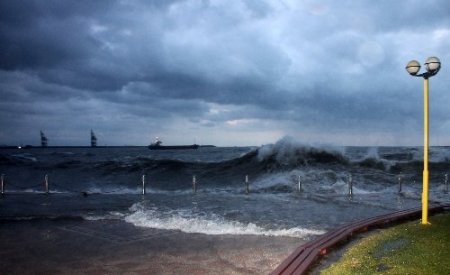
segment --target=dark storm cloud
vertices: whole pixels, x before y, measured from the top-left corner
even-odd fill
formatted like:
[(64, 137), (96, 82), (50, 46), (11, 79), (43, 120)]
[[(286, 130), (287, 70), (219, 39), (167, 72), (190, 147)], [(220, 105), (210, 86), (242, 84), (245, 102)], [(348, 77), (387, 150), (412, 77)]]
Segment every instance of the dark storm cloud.
[(1, 56), (1, 67), (8, 70), (51, 66), (69, 60), (75, 60), (85, 55), (90, 47), (95, 46), (84, 39), (82, 34), (86, 28), (86, 23), (76, 16), (81, 14), (85, 17), (94, 16), (96, 12), (106, 8), (102, 2), (82, 1), (65, 2), (61, 1), (24, 1), (18, 1), (2, 1), (0, 4), (0, 21), (2, 25), (0, 35), (1, 40), (5, 42), (1, 44), (0, 48)]
[[(420, 125), (420, 94), (410, 95), (411, 90), (420, 90), (420, 85), (404, 73), (404, 63), (413, 58), (424, 59), (429, 55), (439, 55), (444, 63), (449, 57), (450, 35), (449, 2), (444, 0), (424, 1), (267, 1), (248, 0), (236, 1), (144, 1), (132, 0), (98, 1), (24, 1), (0, 1), (0, 68), (2, 107), (1, 126), (23, 130), (32, 125), (49, 127), (49, 120), (56, 125), (70, 119), (78, 127), (92, 128), (91, 124), (104, 126), (104, 130), (120, 128), (116, 124), (127, 123), (130, 128), (151, 125), (153, 129), (178, 129), (184, 119), (207, 128), (219, 131), (224, 124), (233, 127), (243, 124), (257, 132), (275, 125), (283, 132), (297, 125), (325, 134), (328, 129), (357, 131), (366, 128), (395, 130), (404, 121)], [(434, 112), (444, 126), (448, 121), (443, 100), (437, 103)], [(438, 92), (445, 86), (442, 80), (436, 84)], [(445, 64), (438, 77), (445, 79)], [(448, 95), (442, 94), (441, 99), (449, 99)]]
[[(3, 1), (0, 3), (1, 17), (0, 39), (4, 42), (0, 44), (0, 67), (6, 70), (33, 70), (45, 81), (76, 87), (96, 90), (117, 89), (131, 80), (138, 77), (122, 67), (127, 56), (113, 53), (108, 44), (94, 36), (95, 31), (102, 31), (103, 26), (96, 26), (97, 21), (105, 21), (107, 25), (105, 28), (114, 27), (110, 34), (111, 41), (124, 39), (123, 34), (115, 33), (121, 24), (127, 24), (128, 19), (115, 18), (118, 8), (123, 5), (130, 14), (133, 10), (132, 0), (128, 6), (125, 1)], [(145, 1), (145, 7), (156, 12), (161, 8), (170, 5), (170, 1)], [(133, 50), (132, 44), (129, 50)], [(150, 57), (147, 61), (152, 61)]]
[[(129, 82), (144, 79), (155, 80), (162, 88), (175, 89), (183, 96), (186, 85), (203, 84), (203, 88), (214, 83), (205, 79), (202, 71), (222, 53), (226, 56), (220, 62), (226, 62), (227, 49), (216, 50), (221, 45), (215, 45), (213, 40), (204, 53), (194, 46), (176, 41), (184, 39), (177, 37), (176, 32), (190, 31), (189, 26), (182, 25), (185, 21), (182, 14), (181, 20), (176, 16), (169, 18), (158, 9), (153, 9), (156, 4), (143, 4), (132, 1), (117, 2), (114, 6), (111, 1), (90, 2), (64, 2), (60, 1), (48, 2), (6, 1), (1, 8), (4, 13), (14, 13), (14, 17), (5, 17), (0, 35), (2, 41), (0, 66), (7, 70), (35, 70), (44, 80), (60, 84), (67, 84), (79, 88), (98, 90), (118, 89)], [(266, 46), (266, 41), (247, 43), (238, 36), (232, 37), (238, 44), (232, 51), (244, 50), (248, 60), (263, 68), (274, 63), (267, 58), (278, 59)], [(247, 1), (252, 7), (253, 12), (264, 13), (253, 1)], [(224, 64), (219, 64), (211, 73), (221, 74)], [(175, 35), (165, 40), (165, 30), (174, 31)], [(199, 33), (199, 39), (208, 39), (209, 33)], [(126, 31), (133, 32), (136, 36), (127, 36)], [(192, 14), (185, 17), (189, 20), (197, 15)], [(187, 37), (193, 43), (198, 37)], [(233, 19), (229, 17), (226, 24), (231, 24)], [(264, 51), (268, 51), (268, 55), (264, 56)], [(246, 84), (230, 84), (240, 86)], [(166, 7), (171, 4), (166, 2)], [(216, 10), (211, 13), (221, 12)]]

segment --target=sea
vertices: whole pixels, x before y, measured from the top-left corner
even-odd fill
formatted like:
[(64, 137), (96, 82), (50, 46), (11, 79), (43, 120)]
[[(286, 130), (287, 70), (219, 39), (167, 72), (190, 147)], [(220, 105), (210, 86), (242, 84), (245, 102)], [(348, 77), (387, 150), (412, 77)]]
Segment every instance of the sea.
[[(275, 143), (258, 147), (202, 147), (196, 150), (150, 150), (146, 147), (64, 148), (44, 148), (0, 149), (0, 171), (2, 175), (3, 193), (0, 197), (0, 220), (66, 219), (83, 220), (122, 220), (135, 226), (212, 235), (230, 234), (235, 235), (289, 236), (308, 240), (333, 228), (353, 221), (402, 209), (421, 206), (423, 155), (422, 147), (352, 147), (318, 146), (303, 144), (290, 138), (284, 138)], [(450, 147), (430, 147), (430, 203), (450, 203), (448, 176), (450, 169)]]

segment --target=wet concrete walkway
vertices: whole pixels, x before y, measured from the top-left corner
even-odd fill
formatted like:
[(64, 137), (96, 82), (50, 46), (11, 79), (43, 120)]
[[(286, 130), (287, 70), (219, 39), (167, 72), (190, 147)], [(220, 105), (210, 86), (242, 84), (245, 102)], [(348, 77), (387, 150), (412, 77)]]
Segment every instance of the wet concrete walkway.
[(0, 226), (0, 270), (2, 274), (168, 274), (268, 274), (297, 247), (302, 244), (302, 240), (297, 238), (283, 237), (220, 235), (190, 234), (172, 230), (162, 230), (136, 227), (123, 221), (111, 220), (88, 221), (82, 220), (34, 220), (32, 221), (1, 221)]

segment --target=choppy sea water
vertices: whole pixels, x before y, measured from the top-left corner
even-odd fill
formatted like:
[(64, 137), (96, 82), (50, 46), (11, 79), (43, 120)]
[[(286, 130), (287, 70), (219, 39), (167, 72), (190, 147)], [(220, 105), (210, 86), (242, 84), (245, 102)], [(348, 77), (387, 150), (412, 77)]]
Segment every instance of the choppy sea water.
[[(272, 145), (258, 147), (202, 148), (195, 150), (152, 151), (145, 147), (111, 148), (50, 148), (0, 149), (0, 173), (4, 174), (4, 193), (0, 198), (0, 219), (85, 219), (89, 220), (108, 219), (120, 219), (138, 226), (207, 234), (243, 234), (299, 237), (307, 239), (344, 223), (401, 209), (420, 206), (422, 187), (422, 147), (317, 147), (300, 144), (286, 137)], [(445, 181), (445, 174), (450, 173), (450, 147), (431, 147), (430, 152), (430, 202), (450, 202), (450, 198)], [(146, 194), (142, 195), (142, 178), (145, 174)], [(49, 195), (44, 192), (46, 174), (48, 179)], [(193, 179), (195, 175), (197, 192), (193, 192)], [(248, 176), (248, 194), (245, 180)], [(352, 196), (349, 186), (352, 181)]]

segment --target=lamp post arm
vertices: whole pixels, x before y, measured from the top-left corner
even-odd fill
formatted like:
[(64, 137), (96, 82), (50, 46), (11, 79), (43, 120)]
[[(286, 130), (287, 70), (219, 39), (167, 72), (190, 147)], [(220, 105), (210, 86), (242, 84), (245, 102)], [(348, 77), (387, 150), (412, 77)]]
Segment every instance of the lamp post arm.
[(437, 74), (437, 70), (436, 72), (425, 72), (421, 74), (411, 75), (412, 76), (417, 77), (421, 77), (425, 79), (427, 79)]

